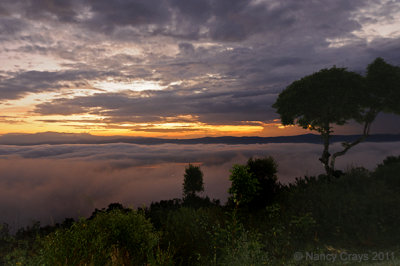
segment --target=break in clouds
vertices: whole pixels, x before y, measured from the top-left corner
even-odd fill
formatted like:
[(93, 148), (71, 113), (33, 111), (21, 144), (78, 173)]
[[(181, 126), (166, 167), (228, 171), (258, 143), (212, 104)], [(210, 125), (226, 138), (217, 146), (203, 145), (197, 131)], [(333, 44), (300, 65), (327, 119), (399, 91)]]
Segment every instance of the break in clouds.
[[(223, 203), (228, 196), (227, 191), (230, 185), (229, 172), (233, 164), (246, 162), (249, 157), (254, 156), (259, 157), (269, 155), (274, 157), (279, 165), (278, 176), (280, 182), (287, 183), (298, 177), (323, 173), (323, 168), (318, 160), (323, 146), (316, 144), (263, 144), (241, 145), (211, 144), (181, 145), (172, 144), (152, 145), (121, 144), (117, 143), (100, 145), (46, 145), (24, 146), (0, 145), (0, 205), (1, 221), (9, 223), (13, 228), (24, 226), (38, 219), (44, 224), (59, 222), (67, 217), (88, 217), (95, 208), (102, 208), (113, 202), (118, 202), (134, 208), (149, 204), (154, 201), (181, 197), (184, 169), (188, 163), (199, 164), (204, 173), (205, 194), (211, 198), (220, 199)], [(390, 143), (363, 143), (355, 147), (346, 155), (338, 159), (337, 164), (338, 168), (344, 170), (353, 166), (363, 166), (371, 170), (386, 157), (390, 155), (397, 155), (400, 148), (400, 141)], [(332, 150), (338, 149), (340, 144), (335, 143)]]

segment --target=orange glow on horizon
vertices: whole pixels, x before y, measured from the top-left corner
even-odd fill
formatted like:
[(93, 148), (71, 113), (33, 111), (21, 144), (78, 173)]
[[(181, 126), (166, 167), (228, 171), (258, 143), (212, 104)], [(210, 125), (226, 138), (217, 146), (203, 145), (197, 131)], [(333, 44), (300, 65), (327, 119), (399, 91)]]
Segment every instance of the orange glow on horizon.
[[(88, 113), (84, 114), (62, 115), (41, 115), (34, 112), (35, 104), (42, 102), (46, 99), (44, 94), (36, 94), (17, 100), (8, 101), (0, 104), (0, 112), (2, 112), (2, 116), (0, 116), (0, 135), (11, 133), (31, 134), (43, 132), (76, 133), (76, 134), (85, 133), (101, 136), (117, 136), (149, 137), (172, 138), (193, 138), (211, 136), (211, 137), (226, 136), (260, 136), (264, 137), (275, 136), (303, 134), (302, 129), (294, 126), (283, 126), (278, 118), (268, 123), (257, 121), (242, 121), (238, 124), (209, 124), (199, 121), (199, 117), (195, 115), (179, 115), (172, 117), (166, 117), (162, 118), (157, 122), (143, 122), (139, 123), (127, 121), (118, 123), (113, 121), (107, 117)], [(49, 99), (56, 96), (53, 94), (48, 94)]]
[(79, 134), (86, 133), (96, 136), (119, 136), (142, 137), (177, 138), (193, 138), (211, 136), (209, 137), (228, 136), (259, 136), (264, 137), (290, 135), (305, 134), (303, 129), (296, 127), (291, 127), (283, 129), (278, 125), (274, 123), (266, 124), (262, 126), (254, 125), (192, 125), (188, 126), (187, 123), (169, 123), (153, 125), (149, 124), (145, 126), (136, 125), (137, 129), (130, 124), (125, 126), (121, 125), (109, 125), (105, 124), (101, 125), (97, 124), (75, 124), (71, 122), (63, 123), (59, 122), (55, 123), (31, 123), (27, 122), (9, 123), (0, 121), (1, 126), (0, 135), (11, 133), (15, 133), (30, 134), (46, 132), (71, 133)]

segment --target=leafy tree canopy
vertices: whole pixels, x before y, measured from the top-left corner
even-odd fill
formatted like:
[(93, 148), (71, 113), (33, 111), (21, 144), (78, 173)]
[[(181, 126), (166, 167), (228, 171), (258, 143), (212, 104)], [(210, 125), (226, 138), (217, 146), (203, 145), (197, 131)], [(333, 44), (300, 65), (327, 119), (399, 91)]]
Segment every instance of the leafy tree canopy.
[(258, 209), (262, 208), (271, 203), (275, 196), (278, 192), (281, 186), (277, 182), (277, 170), (278, 166), (276, 162), (273, 157), (269, 156), (262, 158), (251, 158), (247, 161), (247, 165), (250, 173), (257, 179), (259, 188), (257, 194), (249, 205), (253, 208)]
[(376, 58), (372, 63), (368, 65), (367, 69), (366, 82), (368, 89), (368, 106), (372, 109), (389, 113), (393, 113), (400, 114), (400, 67), (391, 65), (387, 63), (381, 58)]
[(185, 170), (183, 188), (183, 193), (184, 197), (193, 196), (195, 196), (196, 192), (200, 192), (204, 191), (203, 174), (201, 170), (200, 171), (200, 167), (189, 164), (189, 165)]
[(281, 121), (283, 125), (292, 125), (297, 124), (302, 127), (311, 129), (323, 133), (329, 133), (331, 124), (343, 125), (350, 119), (354, 119), (358, 120), (362, 119), (362, 112), (361, 103), (356, 105), (363, 89), (363, 80), (362, 76), (356, 73), (347, 71), (345, 68), (338, 68), (334, 67), (329, 69), (323, 69), (318, 72), (303, 78), (290, 84), (279, 96), (273, 106), (281, 116)]
[(232, 182), (231, 186), (228, 191), (231, 195), (231, 199), (237, 205), (242, 205), (250, 203), (254, 198), (257, 194), (259, 189), (259, 182), (255, 176), (251, 173), (249, 168), (247, 165), (243, 165), (235, 164), (231, 170), (230, 181)]
[[(280, 94), (273, 106), (280, 115), (282, 125), (298, 125), (304, 128), (317, 131), (321, 134), (324, 144), (324, 149), (320, 161), (324, 164), (327, 175), (334, 175), (335, 158), (343, 155), (352, 147), (363, 141), (369, 134), (371, 125), (380, 111), (384, 112), (400, 114), (400, 68), (387, 63), (381, 58), (376, 58), (367, 68), (366, 78), (354, 72), (348, 71), (344, 68), (337, 68), (323, 69), (318, 72), (293, 82)], [(352, 143), (343, 143), (344, 149), (335, 153), (331, 156), (329, 152), (329, 140), (333, 124), (342, 125), (352, 119), (364, 125), (362, 135)]]

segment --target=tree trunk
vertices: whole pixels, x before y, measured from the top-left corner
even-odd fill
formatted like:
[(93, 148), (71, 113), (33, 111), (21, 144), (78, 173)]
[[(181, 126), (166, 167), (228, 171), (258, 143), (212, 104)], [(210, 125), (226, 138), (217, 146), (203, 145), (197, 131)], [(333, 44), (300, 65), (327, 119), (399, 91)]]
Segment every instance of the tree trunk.
[(328, 176), (332, 174), (333, 172), (333, 168), (332, 170), (329, 164), (330, 155), (329, 150), (330, 130), (329, 125), (328, 127), (324, 127), (326, 128), (321, 133), (323, 140), (324, 149), (321, 158), (319, 159), (322, 163), (324, 166), (326, 173)]
[(335, 162), (336, 158), (345, 154), (349, 149), (365, 140), (369, 135), (371, 125), (378, 113), (378, 111), (374, 110), (370, 110), (367, 114), (365, 119), (363, 133), (358, 139), (353, 142), (349, 143), (345, 142), (341, 144), (345, 147), (342, 151), (337, 152), (332, 155), (330, 163), (330, 169), (332, 170), (332, 174), (334, 172)]

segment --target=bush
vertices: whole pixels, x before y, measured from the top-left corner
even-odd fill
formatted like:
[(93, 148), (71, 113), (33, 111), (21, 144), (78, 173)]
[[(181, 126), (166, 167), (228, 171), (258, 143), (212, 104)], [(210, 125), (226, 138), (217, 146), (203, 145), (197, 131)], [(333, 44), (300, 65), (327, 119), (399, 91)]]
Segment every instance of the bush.
[(171, 211), (173, 211), (177, 210), (182, 207), (182, 200), (180, 199), (173, 199), (169, 200), (162, 200), (158, 202), (152, 202), (149, 209), (147, 210), (146, 211), (146, 217), (150, 218), (151, 221), (157, 230), (160, 230), (165, 223), (166, 219)]
[(277, 170), (278, 166), (273, 157), (269, 156), (264, 158), (255, 158), (257, 159), (250, 158), (247, 163), (248, 168), (250, 173), (258, 180), (259, 185), (259, 189), (257, 193), (253, 199), (248, 205), (253, 209), (260, 209), (272, 203), (280, 189), (280, 185), (277, 181)]
[[(48, 265), (80, 265), (84, 264), (95, 265), (141, 265), (145, 264), (154, 257), (154, 252), (159, 240), (159, 234), (155, 232), (151, 223), (145, 218), (143, 214), (133, 211), (128, 212), (117, 209), (106, 212), (102, 212), (98, 213), (90, 220), (83, 219), (75, 223), (68, 229), (59, 229), (43, 239), (43, 248), (41, 252), (41, 263)], [(164, 254), (166, 258), (168, 254)]]
[(399, 242), (399, 231), (397, 225), (400, 221), (398, 214), (400, 210), (399, 178), (398, 174), (400, 170), (399, 164), (393, 164), (378, 167), (375, 172), (371, 173), (364, 168), (355, 168), (351, 169), (339, 178), (330, 180), (322, 176), (318, 178), (308, 178), (298, 181), (287, 190), (286, 197), (287, 214), (293, 216), (303, 216), (309, 213), (315, 221), (319, 239), (325, 242), (334, 242), (340, 245), (353, 246), (389, 245)]
[(162, 240), (163, 246), (165, 248), (169, 247), (173, 250), (177, 265), (190, 265), (197, 264), (208, 259), (208, 256), (212, 255), (213, 247), (212, 240), (209, 232), (212, 231), (212, 226), (219, 223), (218, 212), (216, 212), (214, 208), (209, 208), (205, 209), (201, 208), (196, 210), (197, 209), (183, 207), (175, 211), (170, 212), (164, 225), (164, 232)]
[(388, 186), (397, 191), (400, 192), (400, 156), (394, 157), (396, 156), (389, 156), (384, 160), (382, 164), (379, 164), (372, 175), (376, 178), (384, 181)]
[(257, 194), (260, 188), (259, 186), (259, 182), (255, 176), (250, 172), (250, 168), (248, 166), (235, 164), (232, 168), (230, 178), (229, 178), (232, 182), (231, 186), (228, 191), (231, 195), (230, 201), (233, 201), (236, 205), (241, 206), (247, 206), (254, 198)]
[(263, 250), (263, 245), (259, 241), (258, 235), (245, 230), (240, 230), (237, 235), (233, 242), (227, 244), (222, 250), (222, 254), (220, 259), (218, 259), (218, 265), (240, 266), (245, 265), (267, 265), (271, 264), (271, 262), (266, 251)]
[(221, 223), (215, 223), (207, 229), (212, 238), (213, 248), (213, 256), (208, 262), (208, 264), (217, 265), (266, 265), (270, 264), (268, 254), (265, 250), (265, 246), (260, 241), (261, 234), (256, 232), (255, 227), (249, 230), (240, 222), (237, 209), (234, 209), (230, 212), (225, 212), (225, 220)]

